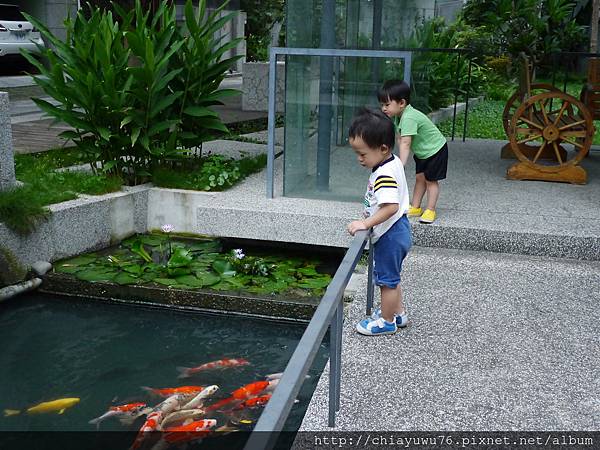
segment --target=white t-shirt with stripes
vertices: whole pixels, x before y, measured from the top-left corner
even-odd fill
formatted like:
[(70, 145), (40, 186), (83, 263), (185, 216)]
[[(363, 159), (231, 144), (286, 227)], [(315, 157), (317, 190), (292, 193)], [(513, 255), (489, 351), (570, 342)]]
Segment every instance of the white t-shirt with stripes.
[(395, 203), (399, 205), (398, 211), (391, 217), (382, 223), (373, 227), (372, 243), (374, 243), (386, 232), (391, 228), (394, 223), (402, 217), (409, 210), (409, 198), (408, 189), (403, 166), (398, 156), (392, 155), (372, 170), (369, 180), (364, 202), (365, 209), (362, 217), (367, 218), (375, 214), (383, 204), (391, 203)]

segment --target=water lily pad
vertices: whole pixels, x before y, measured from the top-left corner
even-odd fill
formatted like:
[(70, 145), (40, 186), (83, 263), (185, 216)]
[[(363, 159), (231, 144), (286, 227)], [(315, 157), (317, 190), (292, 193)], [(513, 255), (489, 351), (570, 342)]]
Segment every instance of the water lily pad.
[(60, 264), (61, 266), (65, 265), (74, 266), (84, 266), (92, 263), (98, 259), (98, 256), (94, 255), (83, 255), (65, 261)]
[(76, 273), (76, 277), (82, 280), (91, 282), (108, 281), (112, 281), (116, 274), (116, 272), (112, 271), (107, 271), (104, 269), (87, 269)]
[(170, 278), (156, 278), (152, 280), (152, 281), (156, 283), (168, 286), (173, 286), (179, 283), (178, 282), (176, 279)]
[(133, 263), (134, 264), (130, 264), (122, 265), (120, 268), (124, 271), (134, 275), (139, 276), (143, 273), (143, 269), (141, 265)]
[(139, 280), (138, 278), (131, 275), (132, 274), (124, 273), (123, 272), (118, 274), (111, 280), (115, 283), (122, 285), (136, 284)]
[(323, 288), (329, 285), (331, 280), (327, 277), (328, 278), (322, 277), (324, 278), (304, 279), (297, 284), (298, 287), (308, 289), (314, 289)]
[(222, 249), (220, 242), (217, 240), (213, 240), (209, 241), (195, 242), (187, 244), (188, 249), (193, 252), (212, 253), (218, 252)]
[(212, 266), (215, 271), (223, 276), (234, 276), (236, 272), (233, 266), (228, 260), (224, 259), (219, 259), (213, 262)]
[(221, 281), (221, 277), (215, 274), (207, 272), (201, 271), (196, 271), (195, 274), (198, 279), (201, 280), (203, 286), (211, 286)]
[(145, 235), (139, 236), (139, 238), (142, 242), (144, 244), (151, 246), (158, 246), (169, 241), (169, 237), (165, 235), (161, 235), (155, 234), (157, 235)]
[(189, 288), (199, 288), (203, 286), (202, 280), (201, 280), (196, 277), (192, 275), (185, 275), (176, 278), (177, 282), (181, 285), (183, 285)]
[(62, 264), (55, 267), (53, 271), (61, 273), (73, 274), (81, 271), (86, 270), (86, 267), (79, 266), (75, 266), (68, 264)]

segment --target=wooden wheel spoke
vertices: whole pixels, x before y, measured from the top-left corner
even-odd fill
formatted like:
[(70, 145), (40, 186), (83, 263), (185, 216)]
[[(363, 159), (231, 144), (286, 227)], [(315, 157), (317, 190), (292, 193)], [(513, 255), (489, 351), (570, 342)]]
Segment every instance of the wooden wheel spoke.
[(554, 149), (555, 153), (559, 162), (559, 164), (563, 164), (562, 157), (561, 157), (557, 142), (555, 141), (552, 142)]
[(545, 124), (549, 124), (550, 122), (545, 109), (546, 99), (542, 99), (539, 103), (540, 103), (542, 115), (543, 115), (544, 121)]
[(525, 118), (526, 117), (521, 117), (520, 120), (540, 130), (541, 130), (545, 129), (543, 125), (533, 121)]
[(584, 130), (574, 130), (572, 131), (564, 131), (559, 134), (560, 138), (571, 137), (583, 138), (586, 136), (587, 132)]
[(514, 131), (518, 134), (529, 135), (534, 134), (542, 136), (539, 130), (530, 128), (528, 127), (523, 128), (521, 127), (517, 127)]
[(547, 143), (547, 141), (544, 141), (539, 148), (535, 156), (532, 161), (534, 163), (536, 163), (537, 160), (541, 154), (542, 150), (543, 150)]
[(580, 120), (576, 122), (570, 123), (559, 128), (559, 131), (565, 130), (565, 129), (569, 128), (586, 123), (586, 120)]
[(527, 138), (517, 141), (518, 144), (521, 144), (532, 141), (533, 140), (541, 138), (542, 136), (541, 134), (537, 134)]
[(553, 124), (556, 126), (560, 120), (564, 112), (568, 105), (568, 103), (567, 101), (563, 101), (563, 103), (555, 119)]
[(562, 139), (566, 142), (582, 149), (584, 148), (584, 145), (581, 144), (575, 141), (572, 141), (568, 139), (564, 138)]

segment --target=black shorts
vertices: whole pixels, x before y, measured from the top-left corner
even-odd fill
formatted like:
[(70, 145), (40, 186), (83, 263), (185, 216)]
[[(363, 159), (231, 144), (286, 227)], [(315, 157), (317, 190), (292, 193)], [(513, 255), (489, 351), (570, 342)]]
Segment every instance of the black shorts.
[(413, 155), (416, 166), (416, 174), (423, 173), (427, 181), (436, 181), (445, 179), (446, 177), (448, 158), (448, 147), (446, 142), (443, 147), (438, 152), (426, 159), (420, 159)]

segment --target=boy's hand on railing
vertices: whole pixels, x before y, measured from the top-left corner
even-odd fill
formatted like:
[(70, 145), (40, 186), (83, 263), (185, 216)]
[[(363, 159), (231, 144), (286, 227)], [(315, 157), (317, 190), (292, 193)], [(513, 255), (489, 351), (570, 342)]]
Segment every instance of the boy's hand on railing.
[(347, 227), (348, 232), (349, 232), (353, 237), (357, 231), (366, 230), (369, 228), (365, 223), (364, 220), (355, 220), (357, 221), (352, 221)]

